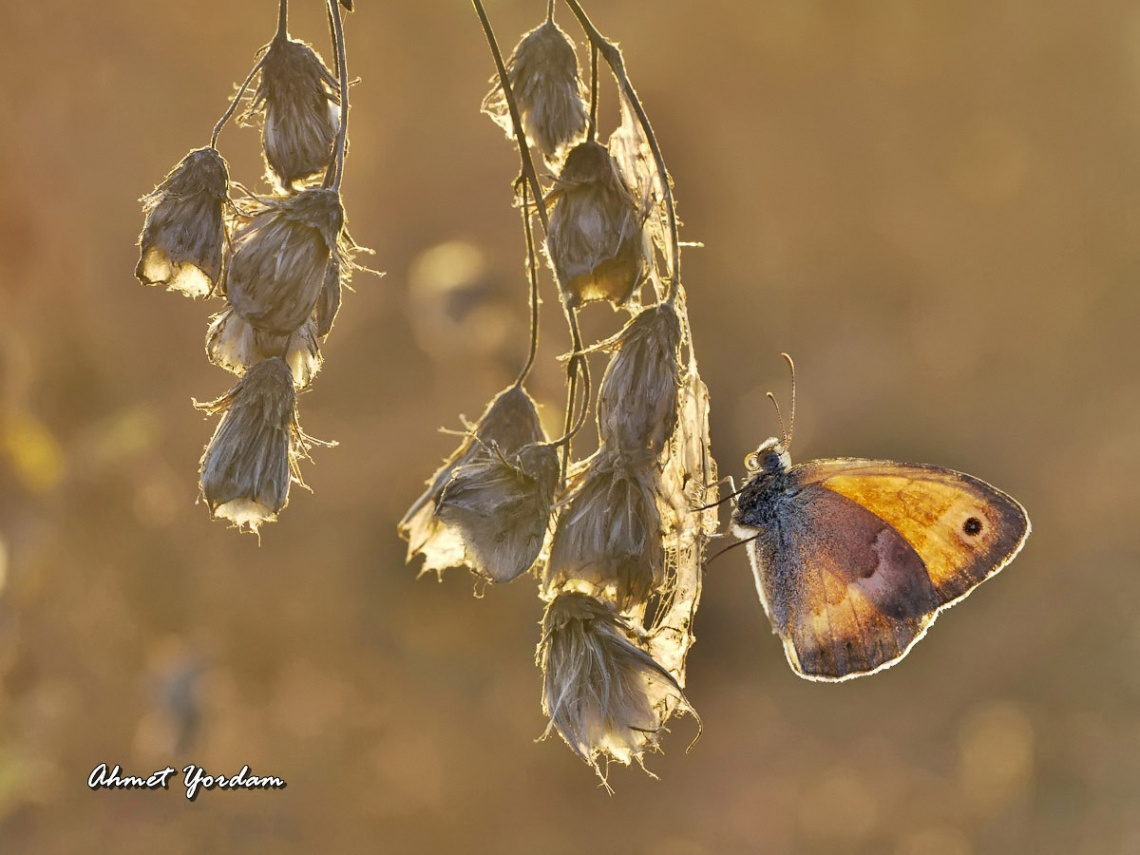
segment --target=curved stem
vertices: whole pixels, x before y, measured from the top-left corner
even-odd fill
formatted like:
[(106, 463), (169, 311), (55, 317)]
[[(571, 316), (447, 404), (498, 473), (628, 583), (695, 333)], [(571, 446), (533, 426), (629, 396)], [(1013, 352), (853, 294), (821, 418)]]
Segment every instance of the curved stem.
[(522, 210), (528, 262), (530, 321), (530, 346), (526, 361), (514, 385), (521, 387), (527, 378), (535, 362), (539, 336), (539, 300), (537, 263), (528, 198), (528, 189), (525, 182), (522, 187)]
[[(549, 220), (546, 210), (544, 197), (526, 139), (517, 105), (512, 92), (505, 64), (491, 25), (481, 0), (471, 0), (478, 16), (495, 63), (500, 83), (512, 122), (512, 128), (520, 153), (523, 177), (529, 185), (536, 204), (536, 210), (545, 235), (549, 233)], [(568, 435), (575, 424), (574, 417), (579, 369), (585, 374), (587, 389), (589, 385), (588, 365), (582, 351), (582, 339), (574, 310), (566, 309), (572, 340), (572, 353), (568, 368), (569, 384), (566, 426)], [(562, 464), (562, 478), (564, 482), (570, 456), (570, 445), (567, 437)]]
[(586, 419), (575, 420), (579, 367), (584, 377), (586, 396), (582, 409), (583, 413), (589, 413), (590, 380), (588, 363), (583, 351), (583, 343), (577, 317), (577, 309), (566, 307), (566, 313), (571, 333), (572, 345), (571, 357), (567, 368), (568, 380), (568, 397), (563, 440), (559, 442), (564, 442), (561, 472), (561, 479), (565, 483), (571, 454), (571, 439)]
[(224, 113), (215, 126), (211, 138), (210, 147), (216, 149), (217, 141), (221, 131), (232, 116), (254, 77), (264, 64), (268, 51), (265, 51), (243, 82)]
[(530, 185), (532, 194), (536, 201), (536, 208), (544, 234), (549, 232), (549, 222), (543, 201), (544, 197), (532, 160), (518, 110), (510, 85), (505, 65), (491, 26), (481, 0), (472, 0), (483, 29), (496, 66), (499, 79), (512, 121), (512, 128), (520, 151), (523, 175)]
[(620, 88), (630, 102), (644, 131), (654, 158), (664, 198), (672, 252), (672, 268), (666, 302), (671, 303), (674, 299), (680, 280), (680, 257), (678, 229), (674, 202), (669, 178), (659, 146), (645, 111), (625, 71), (623, 59), (620, 50), (597, 30), (577, 0), (565, 0), (591, 43), (605, 58)]
[(343, 177), (346, 147), (349, 104), (346, 51), (341, 14), (338, 0), (326, 0), (331, 25), (338, 72), (340, 101), (340, 120), (335, 145), (335, 157), (327, 172), (322, 186), (339, 191)]

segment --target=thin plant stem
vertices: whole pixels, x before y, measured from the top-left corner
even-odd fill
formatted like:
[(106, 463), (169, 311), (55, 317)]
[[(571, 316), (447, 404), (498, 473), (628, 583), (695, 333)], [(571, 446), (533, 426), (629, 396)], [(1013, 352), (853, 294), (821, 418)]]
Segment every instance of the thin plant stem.
[[(536, 210), (545, 235), (549, 233), (549, 221), (541, 188), (522, 126), (521, 118), (511, 89), (505, 64), (491, 25), (481, 0), (471, 0), (479, 18), (495, 63), (500, 83), (512, 122), (513, 131), (519, 148), (523, 175), (536, 201)], [(582, 352), (582, 340), (574, 311), (567, 308), (567, 316), (571, 334), (572, 348), (570, 362), (567, 368), (569, 386), (566, 425), (568, 434), (575, 423), (574, 411), (578, 389), (578, 374), (581, 369), (588, 376), (588, 365)], [(570, 455), (570, 447), (567, 439), (562, 464), (562, 477), (565, 481)]]
[(659, 146), (646, 113), (625, 71), (623, 58), (618, 47), (599, 32), (577, 0), (565, 0), (593, 47), (601, 53), (610, 67), (619, 87), (626, 96), (634, 110), (645, 134), (654, 158), (664, 197), (672, 254), (672, 267), (667, 295), (665, 302), (672, 304), (680, 282), (680, 248), (676, 212), (669, 178)]
[(210, 147), (216, 149), (220, 133), (233, 115), (237, 107), (253, 79), (263, 66), (268, 52), (265, 52), (259, 59), (239, 88), (225, 112), (214, 127), (211, 139)]
[(522, 126), (521, 118), (510, 85), (504, 61), (492, 28), (483, 6), (481, 0), (472, 0), (483, 29), (496, 65), (497, 71), (512, 122), (512, 127), (520, 152), (523, 176), (530, 185), (536, 204), (536, 208), (544, 234), (549, 232), (549, 223), (544, 204), (540, 202), (544, 197), (537, 175)]
[(340, 8), (338, 0), (326, 0), (332, 30), (334, 50), (336, 58), (339, 83), (340, 105), (340, 120), (335, 145), (335, 159), (326, 172), (323, 186), (339, 192), (343, 177), (345, 156), (347, 143), (347, 132), (349, 104), (346, 51)]
[(287, 28), (288, 14), (288, 0), (280, 0), (279, 9), (279, 15), (278, 28), (275, 40), (285, 40), (288, 36)]
[(548, 0), (547, 17), (547, 22), (553, 22), (554, 15), (556, 3), (556, 0)]
[(598, 75), (598, 50), (596, 45), (591, 44), (591, 75), (590, 108), (588, 131), (588, 141), (596, 141), (599, 92)]
[(530, 327), (530, 344), (527, 359), (514, 385), (521, 387), (527, 378), (536, 359), (539, 336), (539, 302), (537, 260), (530, 214), (528, 186), (524, 183), (521, 188), (522, 200), (522, 214), (527, 252), (529, 287)]

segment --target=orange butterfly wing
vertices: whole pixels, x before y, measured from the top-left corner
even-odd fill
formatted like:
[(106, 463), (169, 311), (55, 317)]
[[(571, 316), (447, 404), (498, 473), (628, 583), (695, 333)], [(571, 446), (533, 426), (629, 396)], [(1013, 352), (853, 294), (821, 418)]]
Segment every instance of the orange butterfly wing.
[(953, 604), (1008, 564), (1021, 549), (1030, 531), (1030, 521), (1023, 507), (1009, 495), (970, 475), (932, 466), (857, 459), (816, 460), (793, 469), (800, 484), (818, 484), (857, 503), (892, 526), (920, 556), (943, 606)]

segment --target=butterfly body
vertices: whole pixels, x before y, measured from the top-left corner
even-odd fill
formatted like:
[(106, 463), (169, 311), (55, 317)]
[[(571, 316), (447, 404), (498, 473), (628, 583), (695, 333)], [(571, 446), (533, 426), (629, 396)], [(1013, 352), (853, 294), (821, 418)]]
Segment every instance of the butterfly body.
[(765, 441), (747, 461), (751, 476), (740, 491), (732, 522), (737, 535), (751, 539), (749, 551), (759, 596), (795, 672), (812, 680), (842, 680), (872, 673), (901, 660), (943, 609), (956, 602), (1011, 561), (1027, 538), (1031, 526), (1023, 508), (1012, 498), (977, 478), (940, 467), (858, 459), (825, 459), (792, 466), (785, 441), (773, 439)]

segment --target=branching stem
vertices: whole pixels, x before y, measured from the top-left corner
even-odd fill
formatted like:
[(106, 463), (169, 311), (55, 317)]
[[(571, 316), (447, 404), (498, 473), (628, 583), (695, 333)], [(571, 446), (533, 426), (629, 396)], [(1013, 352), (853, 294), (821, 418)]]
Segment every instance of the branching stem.
[(620, 50), (597, 30), (580, 4), (577, 0), (564, 0), (575, 16), (594, 49), (601, 53), (610, 67), (619, 87), (628, 99), (644, 131), (654, 158), (663, 193), (671, 245), (671, 262), (670, 279), (666, 302), (672, 303), (680, 282), (680, 257), (678, 229), (675, 208), (670, 181), (659, 146), (645, 111), (625, 71), (623, 59)]

